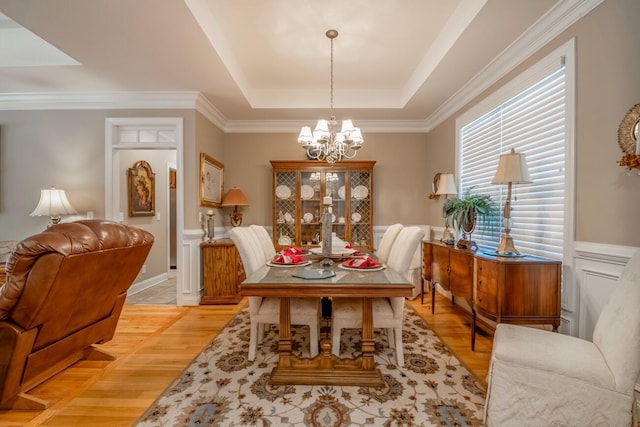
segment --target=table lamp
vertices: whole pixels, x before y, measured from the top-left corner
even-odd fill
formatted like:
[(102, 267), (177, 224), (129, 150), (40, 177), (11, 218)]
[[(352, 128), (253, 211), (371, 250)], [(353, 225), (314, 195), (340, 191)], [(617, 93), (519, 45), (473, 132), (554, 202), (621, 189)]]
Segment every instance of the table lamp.
[[(457, 190), (453, 173), (441, 173), (438, 178), (437, 187), (435, 194), (436, 196), (445, 195), (445, 204), (448, 195), (457, 195)], [(447, 243), (455, 240), (455, 238), (449, 227), (449, 222), (445, 216), (445, 229), (441, 238), (440, 241)]]
[(239, 188), (233, 186), (224, 197), (221, 206), (224, 207), (230, 206), (234, 206), (234, 209), (230, 216), (232, 226), (236, 227), (241, 225), (242, 221), (242, 213), (238, 210), (238, 206), (247, 206), (249, 205), (247, 197), (244, 194)]
[(512, 184), (532, 183), (526, 161), (525, 153), (516, 153), (513, 147), (510, 152), (500, 156), (498, 168), (491, 184), (508, 184), (507, 197), (503, 212), (503, 222), (504, 232), (500, 243), (494, 254), (500, 256), (517, 256), (521, 253), (515, 248), (512, 237), (510, 236), (511, 226), (511, 202)]
[(41, 189), (40, 199), (36, 207), (30, 216), (50, 216), (50, 221), (48, 227), (59, 223), (62, 215), (66, 215), (79, 214), (71, 205), (66, 195), (64, 190), (55, 188), (53, 186), (48, 189)]

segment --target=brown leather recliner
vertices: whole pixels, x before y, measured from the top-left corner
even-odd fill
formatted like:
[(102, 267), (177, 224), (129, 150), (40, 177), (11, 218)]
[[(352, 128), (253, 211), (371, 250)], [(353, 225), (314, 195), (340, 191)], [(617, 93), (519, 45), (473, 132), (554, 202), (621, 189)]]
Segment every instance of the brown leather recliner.
[(137, 276), (148, 255), (154, 240), (151, 234), (143, 230), (113, 222), (100, 220), (86, 220), (55, 225), (43, 232), (24, 239), (14, 248), (6, 266), (8, 280), (0, 290), (0, 409), (44, 409), (48, 403), (24, 393), (82, 358), (98, 358), (113, 361), (114, 357), (92, 346), (112, 339), (129, 288)]

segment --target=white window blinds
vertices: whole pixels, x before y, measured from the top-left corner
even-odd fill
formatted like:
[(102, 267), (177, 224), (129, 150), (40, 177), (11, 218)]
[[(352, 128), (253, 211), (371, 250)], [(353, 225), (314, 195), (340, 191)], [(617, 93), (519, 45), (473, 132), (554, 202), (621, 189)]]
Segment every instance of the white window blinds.
[[(513, 184), (512, 191), (511, 212), (512, 224), (511, 233), (516, 247), (520, 252), (563, 260), (565, 219), (566, 89), (565, 66), (560, 67), (515, 96), (478, 118), (460, 128), (458, 136), (459, 148), (459, 187), (460, 193), (487, 194), (498, 204), (498, 211), (500, 219), (507, 193), (507, 185), (490, 184), (497, 169), (499, 156), (514, 148), (516, 152), (525, 154), (532, 181), (530, 184)], [(471, 237), (481, 246), (498, 247), (502, 233), (502, 224), (499, 220), (490, 224), (480, 224)]]

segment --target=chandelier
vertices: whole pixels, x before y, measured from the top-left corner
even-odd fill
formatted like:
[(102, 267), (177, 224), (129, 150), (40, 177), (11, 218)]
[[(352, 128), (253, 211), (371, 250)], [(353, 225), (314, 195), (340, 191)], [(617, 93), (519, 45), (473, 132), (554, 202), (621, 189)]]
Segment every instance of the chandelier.
[(331, 87), (330, 110), (330, 119), (326, 120), (322, 119), (318, 121), (313, 132), (309, 126), (303, 126), (298, 137), (298, 142), (303, 149), (306, 150), (308, 158), (313, 160), (326, 161), (331, 164), (344, 158), (354, 158), (358, 149), (360, 149), (364, 141), (360, 129), (354, 126), (351, 120), (343, 120), (340, 132), (338, 132), (338, 123), (333, 113), (333, 102), (334, 98), (333, 93), (334, 80), (333, 71), (333, 41), (338, 35), (337, 30), (330, 29), (326, 32), (326, 36), (331, 40)]

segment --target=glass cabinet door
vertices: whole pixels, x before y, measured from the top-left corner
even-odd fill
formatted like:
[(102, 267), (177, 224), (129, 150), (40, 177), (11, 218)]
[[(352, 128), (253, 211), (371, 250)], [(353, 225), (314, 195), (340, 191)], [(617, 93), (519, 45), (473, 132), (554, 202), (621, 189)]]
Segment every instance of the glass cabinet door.
[(301, 184), (300, 189), (300, 240), (299, 244), (303, 246), (310, 246), (319, 245), (321, 238), (322, 192), (321, 194), (322, 184), (322, 179), (320, 171), (302, 171), (300, 174), (300, 180)]
[(332, 232), (339, 238), (345, 241), (349, 241), (347, 232), (346, 219), (348, 211), (348, 205), (346, 201), (347, 191), (346, 172), (342, 171), (325, 171), (324, 176), (324, 183), (325, 195), (332, 198), (331, 214), (332, 220)]
[(364, 171), (356, 171), (350, 173), (350, 226), (351, 224), (350, 237), (351, 241), (354, 246), (367, 247), (372, 247), (373, 243), (372, 228), (372, 200), (371, 173)]
[(279, 171), (274, 174), (274, 188), (275, 192), (274, 205), (275, 224), (274, 225), (274, 242), (281, 246), (287, 246), (298, 243), (295, 241), (296, 235), (296, 171)]

